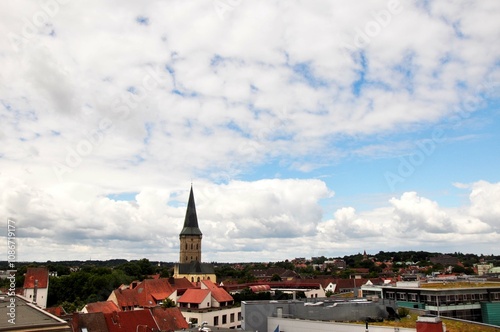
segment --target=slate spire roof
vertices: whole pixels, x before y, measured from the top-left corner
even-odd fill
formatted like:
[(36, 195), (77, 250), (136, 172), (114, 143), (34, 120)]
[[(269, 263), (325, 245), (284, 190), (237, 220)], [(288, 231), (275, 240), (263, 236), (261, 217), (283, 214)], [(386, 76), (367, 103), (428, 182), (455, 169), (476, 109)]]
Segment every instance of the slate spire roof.
[(187, 207), (185, 219), (183, 228), (179, 236), (186, 235), (202, 235), (201, 230), (199, 229), (197, 217), (195, 204), (192, 185), (191, 187), (190, 194)]

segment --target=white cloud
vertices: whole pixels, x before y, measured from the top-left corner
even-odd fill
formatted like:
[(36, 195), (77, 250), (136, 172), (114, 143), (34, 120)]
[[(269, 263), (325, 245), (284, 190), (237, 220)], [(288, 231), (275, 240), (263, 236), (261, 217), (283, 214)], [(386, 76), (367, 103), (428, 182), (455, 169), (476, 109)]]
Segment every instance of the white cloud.
[[(444, 248), (456, 248), (452, 251), (459, 250), (466, 242), (469, 249), (475, 252), (491, 252), (487, 244), (493, 239), (500, 239), (500, 234), (497, 229), (496, 220), (491, 219), (489, 214), (481, 215), (477, 214), (477, 204), (474, 193), (478, 190), (472, 189), (470, 197), (470, 203), (467, 207), (442, 208), (437, 203), (419, 195), (415, 192), (407, 192), (402, 194), (400, 198), (391, 198), (386, 206), (367, 211), (358, 212), (352, 207), (344, 207), (337, 210), (334, 214), (334, 219), (323, 222), (318, 225), (318, 242), (325, 246), (331, 240), (330, 250), (344, 250), (342, 243), (347, 242), (351, 251), (367, 249), (378, 250), (385, 248), (391, 250), (408, 250), (412, 248), (420, 250), (440, 251)], [(474, 184), (473, 188), (482, 187), (482, 195), (494, 199), (498, 185), (482, 181)]]
[[(293, 238), (294, 243), (305, 246), (317, 237), (348, 240), (367, 237), (375, 241), (382, 235), (412, 237), (401, 232), (417, 229), (431, 236), (417, 237), (422, 241), (463, 231), (467, 236), (498, 229), (495, 184), (478, 182), (472, 186), (471, 203), (464, 213), (441, 208), (435, 201), (409, 192), (372, 211), (358, 211), (349, 207), (339, 210), (332, 221), (323, 215), (321, 200), (328, 197), (335, 186), (313, 179), (263, 180), (272, 177), (312, 177), (305, 174), (352, 157), (392, 156), (415, 145), (412, 137), (386, 141), (377, 137), (437, 124), (454, 113), (463, 119), (481, 107), (484, 90), (498, 79), (499, 5), (497, 1), (411, 3), (403, 2), (378, 32), (356, 47), (355, 39), (389, 9), (388, 1), (336, 3), (328, 1), (302, 2), (242, 1), (222, 14), (211, 3), (110, 1), (62, 2), (48, 9), (45, 2), (21, 1), (0, 4), (0, 29), (6, 32), (0, 42), (0, 176), (2, 180), (2, 214), (24, 220), (28, 243), (34, 247), (40, 237), (69, 244), (72, 239), (80, 239), (74, 255), (113, 248), (127, 248), (134, 237), (151, 244), (159, 255), (167, 247), (169, 256), (176, 251), (176, 231), (168, 227), (160, 236), (157, 230), (182, 219), (183, 210), (166, 204), (185, 189), (188, 180), (195, 177), (204, 185), (196, 189), (201, 211), (206, 212), (206, 234), (234, 239), (235, 252), (262, 249), (266, 257), (287, 253), (275, 243), (266, 246), (268, 238)], [(135, 203), (113, 201), (105, 197), (111, 193), (138, 192)], [(63, 245), (54, 243), (45, 246), (55, 254), (64, 252)], [(271, 164), (281, 166), (262, 175), (255, 173)], [(148, 252), (134, 244), (126, 255)], [(347, 138), (357, 142), (354, 147), (341, 144)], [(351, 243), (335, 243), (338, 248), (353, 248)], [(220, 245), (207, 245), (213, 256)], [(330, 244), (320, 241), (318, 245), (326, 248)]]

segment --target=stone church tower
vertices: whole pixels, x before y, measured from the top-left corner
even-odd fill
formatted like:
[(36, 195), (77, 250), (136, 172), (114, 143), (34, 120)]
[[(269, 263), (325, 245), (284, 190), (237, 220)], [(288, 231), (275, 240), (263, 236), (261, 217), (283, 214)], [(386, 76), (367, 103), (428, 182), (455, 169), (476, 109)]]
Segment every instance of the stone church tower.
[(182, 263), (201, 262), (201, 248), (202, 234), (199, 228), (192, 186), (191, 187), (183, 229), (180, 234), (180, 255), (179, 262)]
[(199, 282), (206, 279), (216, 282), (216, 277), (214, 269), (210, 263), (201, 263), (201, 257), (202, 245), (201, 247), (202, 235), (200, 228), (199, 230), (192, 185), (191, 187), (184, 224), (179, 236), (180, 240), (180, 250), (179, 263), (174, 265), (173, 278), (181, 278), (185, 277), (192, 282)]

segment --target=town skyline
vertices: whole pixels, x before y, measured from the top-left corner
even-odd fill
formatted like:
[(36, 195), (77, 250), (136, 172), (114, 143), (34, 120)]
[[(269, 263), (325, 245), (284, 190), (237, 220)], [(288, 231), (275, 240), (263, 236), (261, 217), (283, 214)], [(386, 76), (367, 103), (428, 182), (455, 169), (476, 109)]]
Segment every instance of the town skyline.
[(114, 258), (177, 261), (179, 239), (191, 185), (203, 239), (203, 262), (278, 261), (292, 257), (341, 256), (356, 252), (415, 250), (448, 253), (467, 251), (475, 254), (500, 255), (500, 144), (500, 20), (500, 4), (496, 1), (449, 2), (401, 1), (396, 0), (337, 4), (325, 0), (316, 3), (218, 0), (203, 3), (110, 1), (81, 3), (58, 0), (39, 2), (25, 0), (0, 4), (0, 28), (5, 32), (0, 42), (0, 216), (5, 225), (15, 219), (17, 261), (104, 260)]

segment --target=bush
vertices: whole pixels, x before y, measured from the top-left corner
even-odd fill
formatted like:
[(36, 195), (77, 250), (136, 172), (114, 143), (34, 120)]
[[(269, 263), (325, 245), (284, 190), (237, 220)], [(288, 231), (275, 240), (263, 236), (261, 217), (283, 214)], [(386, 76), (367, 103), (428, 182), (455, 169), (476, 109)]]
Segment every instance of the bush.
[(399, 307), (397, 311), (399, 316), (400, 317), (402, 318), (408, 316), (410, 312), (411, 311), (407, 308), (403, 307)]

